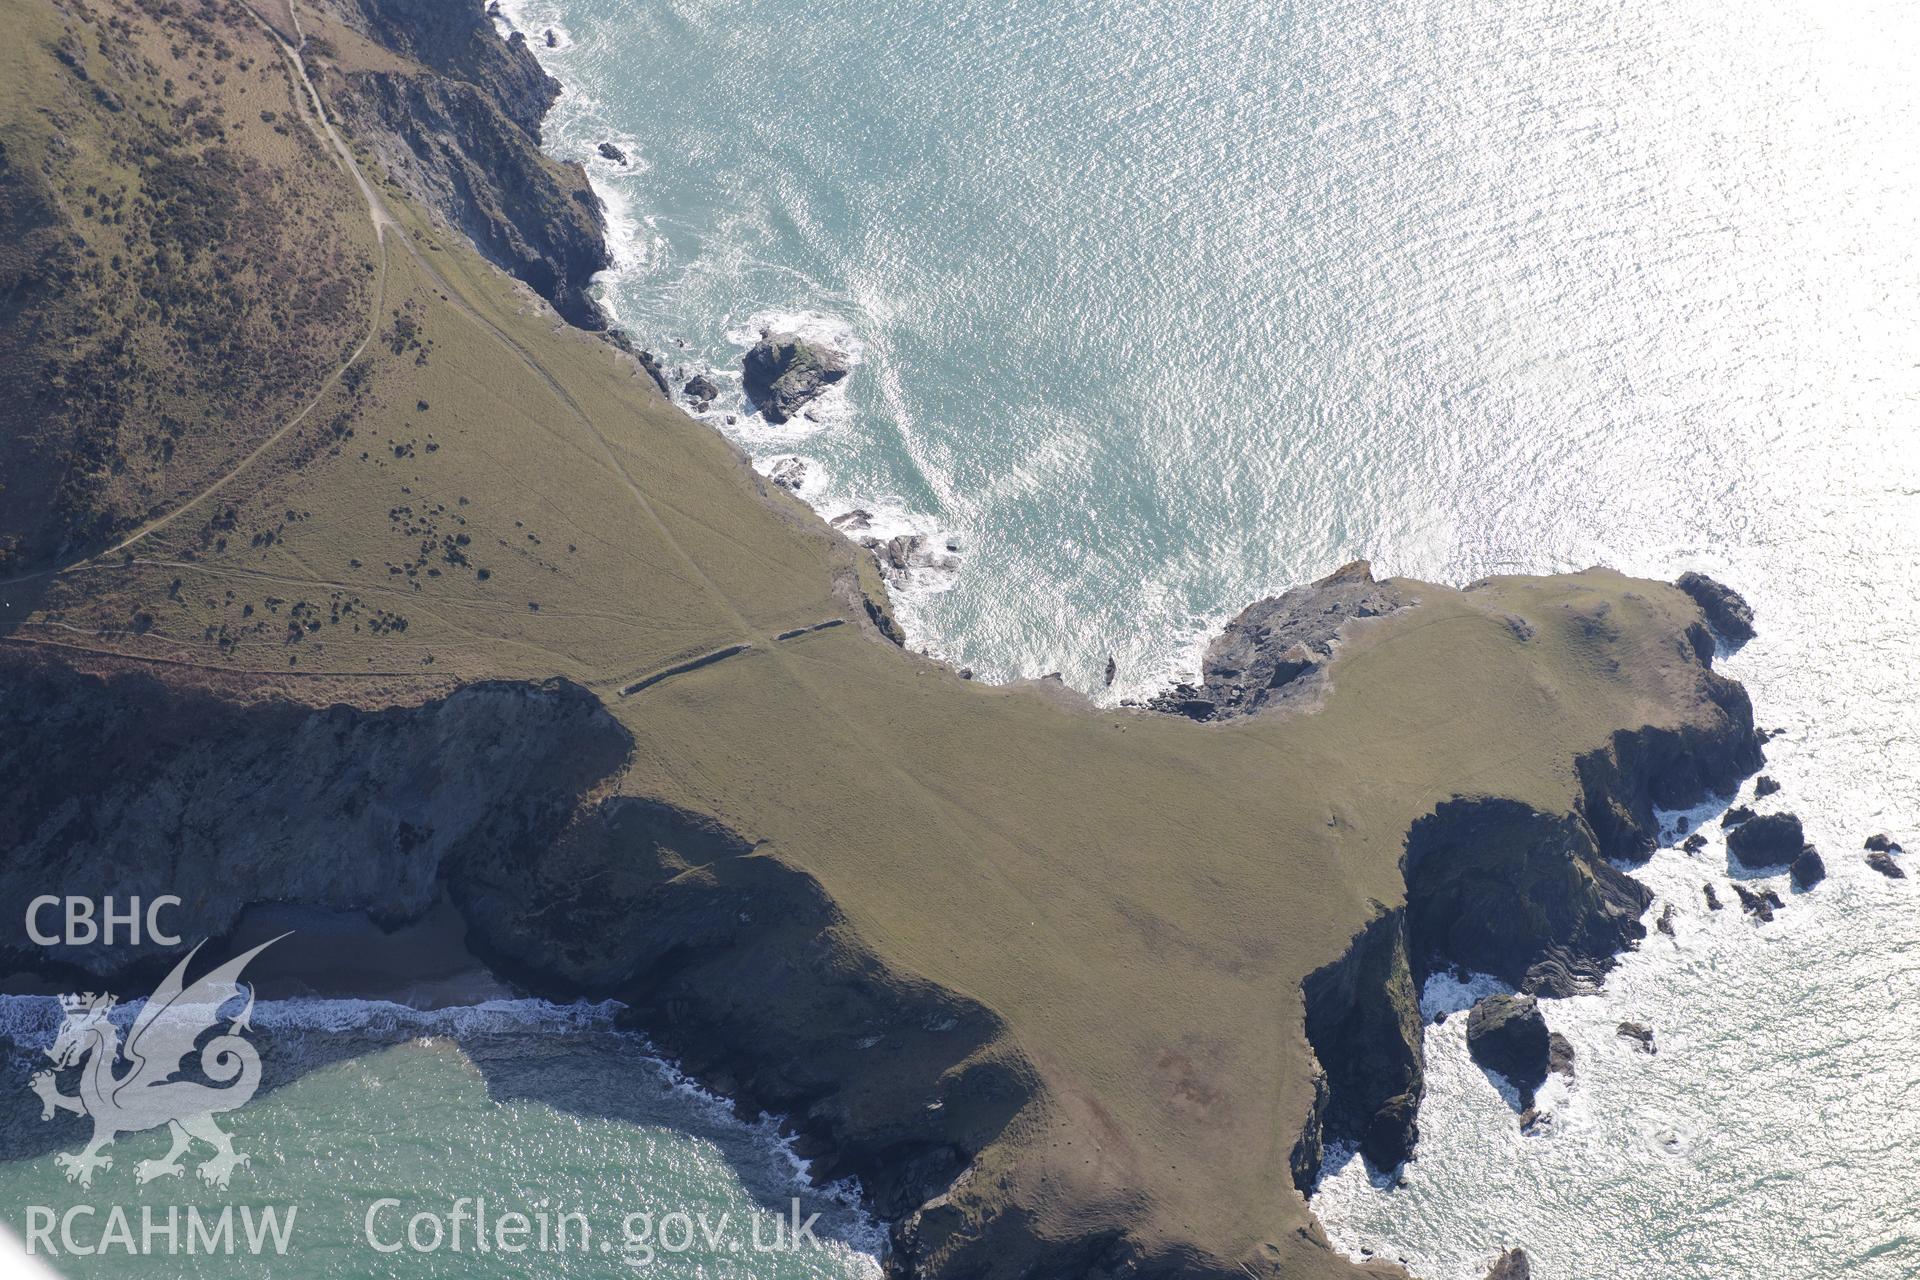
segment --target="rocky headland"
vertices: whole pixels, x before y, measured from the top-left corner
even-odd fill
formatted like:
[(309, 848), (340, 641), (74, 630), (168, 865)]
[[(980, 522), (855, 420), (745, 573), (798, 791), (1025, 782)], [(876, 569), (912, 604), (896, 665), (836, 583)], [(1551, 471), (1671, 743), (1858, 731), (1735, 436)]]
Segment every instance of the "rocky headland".
[[(477, 684), (411, 708), (303, 707), (277, 699), (246, 706), (137, 673), (86, 675), (45, 657), (8, 654), (0, 693), (0, 770), (18, 781), (0, 811), (20, 853), (0, 874), (0, 908), (16, 910), (55, 873), (70, 891), (183, 895), (199, 931), (222, 934), (254, 903), (289, 903), (361, 911), (394, 925), (418, 918), (444, 893), (467, 921), (470, 945), (500, 973), (545, 994), (620, 998), (631, 1021), (698, 1078), (749, 1105), (785, 1114), (821, 1177), (859, 1177), (877, 1213), (895, 1224), (895, 1267), (905, 1275), (964, 1275), (1001, 1251), (1094, 1271), (1226, 1275), (1195, 1259), (1140, 1258), (1118, 1237), (1041, 1245), (1021, 1214), (980, 1216), (952, 1198), (976, 1162), (1050, 1093), (992, 1008), (901, 972), (856, 941), (859, 930), (816, 876), (756, 853), (761, 842), (716, 818), (646, 795), (618, 794), (636, 742), (591, 692), (566, 682)], [(1398, 861), (1406, 889), (1335, 958), (1303, 977), (1304, 1032), (1318, 1065), (1315, 1101), (1290, 1161), (1295, 1185), (1310, 1189), (1329, 1140), (1353, 1141), (1382, 1169), (1416, 1155), (1423, 1072), (1419, 982), (1438, 967), (1464, 964), (1544, 995), (1581, 990), (1642, 936), (1648, 893), (1607, 861), (1642, 856), (1653, 846), (1653, 805), (1679, 806), (1753, 771), (1760, 759), (1744, 694), (1701, 662), (1681, 625), (1663, 645), (1688, 710), (1672, 725), (1615, 730), (1606, 747), (1567, 763), (1582, 782), (1575, 808), (1558, 813), (1497, 796), (1455, 795), (1406, 828)], [(1476, 1053), (1528, 1094), (1545, 1075), (1549, 1044), (1530, 995), (1474, 1011)], [(84, 948), (8, 954), (11, 965), (115, 981), (159, 963), (134, 951)], [(1475, 611), (1515, 644), (1543, 643), (1504, 607)], [(1400, 600), (1453, 596), (1446, 589), (1395, 582)], [(1578, 631), (1612, 612), (1582, 610)]]
[[(1304, 1190), (1317, 1177), (1323, 1144), (1336, 1139), (1357, 1147), (1377, 1168), (1390, 1169), (1413, 1155), (1424, 1075), (1419, 993), (1427, 975), (1455, 966), (1496, 976), (1525, 992), (1512, 1004), (1483, 1002), (1474, 1012), (1485, 1045), (1503, 1044), (1514, 1028), (1536, 1031), (1538, 1063), (1514, 1073), (1515, 1053), (1486, 1050), (1527, 1098), (1545, 1076), (1549, 1043), (1530, 994), (1567, 996), (1598, 985), (1619, 954), (1642, 940), (1652, 893), (1613, 864), (1643, 861), (1657, 845), (1656, 807), (1681, 808), (1732, 790), (1764, 760), (1745, 691), (1710, 669), (1715, 646), (1698, 620), (1678, 640), (1697, 667), (1698, 695), (1715, 714), (1681, 731), (1616, 732), (1609, 747), (1573, 762), (1583, 790), (1575, 811), (1555, 815), (1495, 797), (1455, 796), (1412, 825), (1405, 839), (1406, 906), (1385, 913), (1358, 936), (1346, 958), (1311, 975), (1306, 985), (1307, 1033), (1327, 1074), (1321, 1109), (1296, 1154), (1296, 1176)], [(1368, 563), (1358, 560), (1311, 584), (1248, 606), (1206, 650), (1200, 682), (1178, 684), (1148, 702), (1153, 710), (1208, 722), (1315, 703), (1328, 693), (1329, 669), (1343, 644), (1362, 638), (1375, 620), (1420, 606), (1419, 584), (1375, 580)], [(1737, 592), (1691, 573), (1689, 598), (1711, 600), (1721, 617), (1752, 616)], [(1514, 613), (1501, 619), (1521, 644), (1535, 639), (1535, 624)], [(1778, 860), (1783, 866), (1801, 852), (1797, 820), (1792, 820), (1792, 853)], [(1603, 617), (1582, 625), (1598, 638), (1609, 630)], [(1488, 1034), (1497, 1008), (1500, 1034)]]
[[(340, 393), (210, 502), (109, 557), (0, 586), (1, 915), (46, 892), (180, 895), (185, 933), (223, 938), (261, 903), (355, 912), (393, 928), (449, 904), (494, 972), (541, 994), (613, 997), (664, 1053), (744, 1107), (779, 1113), (820, 1178), (856, 1177), (892, 1233), (891, 1272), (937, 1280), (1024, 1280), (1033, 1276), (1267, 1278), (1398, 1274), (1334, 1254), (1304, 1200), (1333, 1141), (1356, 1142), (1383, 1168), (1416, 1156), (1424, 1067), (1417, 993), (1426, 975), (1456, 964), (1500, 977), (1530, 996), (1582, 991), (1645, 934), (1646, 889), (1614, 867), (1655, 847), (1655, 811), (1731, 791), (1762, 759), (1745, 691), (1712, 669), (1716, 649), (1698, 593), (1603, 571), (1448, 587), (1345, 570), (1243, 612), (1172, 716), (975, 683), (899, 647), (879, 567), (660, 395), (634, 362), (530, 306), (460, 239), (580, 317), (598, 212), (537, 156), (537, 121), (552, 93), (521, 41), (499, 41), (476, 4), (335, 0), (308, 24), (308, 52), (327, 102), (398, 194), (420, 252), (387, 247), (377, 334), (398, 310), (435, 345), (383, 341), (314, 394)], [(5, 938), (7, 963), (54, 980), (119, 985), (165, 962), (152, 948), (35, 948)], [(832, 379), (831, 361), (772, 343), (750, 395), (789, 414)], [(246, 10), (216, 5), (207, 19), (275, 84), (277, 113), (304, 101)], [(61, 68), (53, 34), (35, 70), (75, 119), (103, 108)], [(348, 171), (313, 156), (296, 174), (348, 210), (361, 198)], [(142, 7), (154, 57), (186, 39), (174, 6)], [(50, 31), (84, 20), (28, 0), (2, 0)], [(129, 57), (113, 80), (125, 98), (147, 73)]]
[(1546, 1082), (1552, 1053), (1551, 1035), (1534, 997), (1527, 995), (1494, 995), (1478, 1001), (1470, 1011), (1467, 1039), (1470, 1056), (1482, 1067), (1501, 1075), (1519, 1090), (1523, 1105), (1531, 1105), (1534, 1092)]

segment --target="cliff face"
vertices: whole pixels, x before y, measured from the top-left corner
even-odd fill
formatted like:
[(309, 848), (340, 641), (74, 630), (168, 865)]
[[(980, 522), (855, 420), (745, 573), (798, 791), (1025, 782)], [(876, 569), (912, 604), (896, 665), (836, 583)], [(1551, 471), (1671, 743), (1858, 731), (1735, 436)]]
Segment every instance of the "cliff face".
[(468, 83), (483, 92), (504, 115), (538, 143), (541, 136), (541, 122), (562, 89), (558, 81), (543, 72), (521, 32), (502, 42), (479, 0), (350, 0), (371, 37), (389, 49), (411, 58), (438, 75)]
[[(0, 913), (18, 922), (32, 897), (51, 892), (92, 897), (180, 895), (180, 920), (193, 937), (223, 935), (249, 904), (283, 901), (364, 912), (392, 924), (423, 915), (438, 895), (443, 868), (470, 851), (541, 847), (553, 840), (585, 794), (626, 760), (632, 740), (587, 691), (564, 684), (479, 683), (418, 707), (366, 712), (340, 705), (322, 710), (275, 702), (245, 707), (136, 673), (102, 679), (7, 652), (0, 687), (0, 842), (10, 853), (0, 872)], [(64, 963), (105, 975), (168, 949), (152, 946), (31, 949), (17, 929), (0, 941), (0, 955), (27, 964)]]
[(1710, 670), (1711, 644), (1703, 650), (1688, 638), (1707, 715), (1680, 728), (1617, 732), (1609, 747), (1576, 760), (1581, 796), (1577, 811), (1551, 815), (1510, 799), (1456, 796), (1413, 824), (1404, 843), (1405, 908), (1385, 913), (1358, 936), (1342, 959), (1312, 974), (1304, 985), (1307, 1035), (1325, 1074), (1326, 1087), (1296, 1151), (1295, 1177), (1303, 1191), (1312, 1188), (1327, 1140), (1349, 1141), (1377, 1168), (1391, 1169), (1413, 1154), (1418, 1141), (1417, 1112), (1424, 1085), (1423, 1035), (1417, 995), (1427, 976), (1453, 966), (1492, 975), (1530, 993), (1564, 997), (1596, 986), (1621, 954), (1646, 937), (1641, 918), (1654, 900), (1648, 888), (1615, 868), (1613, 860), (1642, 861), (1656, 845), (1655, 807), (1686, 808), (1716, 793), (1729, 793), (1763, 762), (1745, 689)]
[(503, 41), (478, 3), (434, 3), (429, 0), (359, 0), (352, 15), (372, 39), (419, 64), (408, 70), (331, 67), (320, 81), (352, 137), (373, 147), (384, 169), (413, 198), (469, 237), (484, 256), (547, 298), (566, 320), (583, 328), (604, 329), (607, 319), (588, 291), (593, 275), (611, 264), (601, 206), (579, 164), (554, 161), (540, 150), (540, 122), (560, 91), (560, 85), (542, 71), (520, 32)]
[(1031, 1073), (1001, 1046), (1000, 1021), (977, 1003), (891, 972), (849, 936), (840, 913), (815, 880), (755, 851), (755, 844), (711, 819), (657, 801), (627, 796), (596, 805), (549, 847), (520, 846), (462, 860), (450, 875), (450, 891), (493, 965), (545, 989), (563, 988), (617, 997), (628, 1004), (628, 1018), (706, 1085), (787, 1118), (820, 1178), (858, 1177), (882, 1218), (898, 1221), (940, 1193), (1033, 1097)]
[(1354, 1141), (1373, 1166), (1390, 1170), (1409, 1158), (1418, 1139), (1417, 1110), (1424, 1084), (1418, 985), (1411, 965), (1405, 911), (1396, 909), (1380, 916), (1360, 934), (1344, 957), (1312, 973), (1303, 985), (1306, 1035), (1325, 1071), (1322, 1096), (1294, 1154), (1293, 1173), (1299, 1190), (1309, 1191), (1317, 1177), (1328, 1137)]

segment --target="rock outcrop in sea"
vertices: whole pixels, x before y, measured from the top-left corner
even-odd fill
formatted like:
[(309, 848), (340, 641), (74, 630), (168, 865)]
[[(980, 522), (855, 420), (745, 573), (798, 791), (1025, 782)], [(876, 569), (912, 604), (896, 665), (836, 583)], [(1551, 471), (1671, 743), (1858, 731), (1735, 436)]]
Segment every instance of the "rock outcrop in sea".
[(1657, 1052), (1654, 1029), (1642, 1023), (1627, 1021), (1619, 1024), (1616, 1030), (1617, 1037), (1632, 1043), (1639, 1051), (1651, 1055)]
[(1799, 818), (1792, 813), (1782, 812), (1755, 816), (1733, 828), (1727, 836), (1727, 849), (1736, 863), (1751, 870), (1787, 866), (1799, 857), (1807, 842)]
[(1784, 903), (1776, 892), (1770, 889), (1754, 890), (1735, 880), (1732, 887), (1745, 912), (1763, 922), (1772, 922), (1776, 911), (1784, 908)]
[(1523, 1249), (1513, 1248), (1497, 1259), (1487, 1274), (1484, 1280), (1531, 1280), (1531, 1270), (1528, 1257)]
[(705, 375), (695, 375), (687, 381), (682, 390), (685, 399), (700, 412), (706, 411), (720, 394), (720, 387)]
[(1467, 1042), (1470, 1055), (1477, 1064), (1504, 1077), (1520, 1092), (1523, 1106), (1531, 1106), (1534, 1094), (1546, 1081), (1550, 1063), (1550, 1034), (1534, 996), (1522, 995), (1491, 995), (1476, 1002), (1469, 1015)]
[(744, 388), (749, 399), (771, 424), (784, 424), (850, 372), (851, 365), (845, 355), (824, 344), (798, 335), (766, 328), (743, 359)]

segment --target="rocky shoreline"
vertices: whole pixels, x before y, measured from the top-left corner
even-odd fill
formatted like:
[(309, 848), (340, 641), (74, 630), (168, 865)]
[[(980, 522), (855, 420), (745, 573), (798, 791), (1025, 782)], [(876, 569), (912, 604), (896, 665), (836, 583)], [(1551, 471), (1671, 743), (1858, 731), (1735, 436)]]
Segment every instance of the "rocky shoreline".
[(602, 207), (580, 163), (554, 161), (541, 150), (541, 122), (560, 94), (561, 84), (543, 71), (522, 32), (502, 41), (481, 5), (437, 3), (433, 0), (353, 0), (369, 38), (419, 63), (425, 73), (379, 70), (337, 71), (319, 56), (320, 79), (351, 137), (372, 147), (386, 172), (416, 201), (465, 234), (485, 257), (535, 290), (569, 323), (591, 330), (606, 330), (608, 317), (589, 292), (593, 276), (612, 264)]
[[(1391, 1170), (1415, 1154), (1424, 1070), (1419, 994), (1428, 976), (1454, 968), (1489, 974), (1530, 995), (1567, 996), (1590, 988), (1647, 933), (1640, 920), (1652, 902), (1652, 893), (1613, 864), (1643, 862), (1658, 845), (1656, 808), (1681, 809), (1732, 791), (1763, 765), (1762, 744), (1744, 688), (1711, 670), (1716, 647), (1707, 626), (1695, 623), (1686, 646), (1709, 719), (1674, 730), (1647, 728), (1616, 733), (1610, 746), (1575, 761), (1582, 796), (1576, 812), (1552, 815), (1501, 797), (1454, 797), (1414, 824), (1405, 841), (1406, 906), (1384, 912), (1357, 937), (1345, 956), (1313, 974), (1306, 983), (1307, 1033), (1324, 1073), (1319, 1105), (1294, 1154), (1295, 1185), (1308, 1193), (1317, 1178), (1328, 1142), (1353, 1145), (1378, 1169)], [(1306, 706), (1325, 693), (1326, 669), (1341, 646), (1372, 620), (1418, 605), (1417, 593), (1398, 581), (1376, 582), (1366, 561), (1356, 561), (1311, 584), (1250, 606), (1234, 618), (1206, 652), (1199, 684), (1178, 684), (1147, 703), (1152, 709), (1199, 720), (1230, 719), (1275, 707)], [(1729, 644), (1751, 638), (1752, 611), (1737, 593), (1699, 574), (1687, 574), (1679, 587), (1700, 605), (1704, 620), (1737, 628)], [(1523, 640), (1531, 625), (1515, 616), (1508, 623)], [(1790, 843), (1799, 851), (1798, 822), (1791, 821)]]
[[(973, 1260), (1009, 1251), (1062, 1271), (1225, 1275), (1197, 1260), (1129, 1258), (1118, 1236), (1042, 1243), (1013, 1214), (980, 1221), (947, 1198), (980, 1154), (1036, 1100), (1036, 1076), (988, 1008), (896, 973), (852, 942), (833, 900), (810, 875), (754, 854), (758, 842), (705, 816), (642, 797), (608, 795), (634, 745), (589, 692), (567, 683), (474, 685), (418, 707), (368, 711), (268, 703), (242, 707), (137, 674), (81, 675), (54, 661), (7, 652), (0, 704), (1, 767), (22, 783), (0, 806), (0, 825), (19, 834), (20, 855), (0, 875), (0, 909), (19, 910), (55, 866), (70, 893), (180, 893), (195, 934), (225, 935), (259, 902), (362, 911), (392, 927), (420, 918), (445, 892), (466, 922), (469, 947), (498, 974), (548, 998), (617, 998), (629, 1021), (690, 1075), (749, 1110), (780, 1115), (819, 1180), (858, 1179), (874, 1214), (891, 1225), (895, 1275), (962, 1275)], [(1457, 797), (1422, 818), (1405, 834), (1405, 905), (1382, 911), (1346, 952), (1305, 980), (1305, 1031), (1321, 1069), (1316, 1101), (1290, 1162), (1296, 1187), (1311, 1190), (1330, 1142), (1354, 1142), (1377, 1168), (1391, 1169), (1415, 1154), (1424, 1072), (1418, 992), (1426, 975), (1456, 964), (1500, 976), (1525, 992), (1561, 996), (1586, 987), (1641, 938), (1649, 893), (1609, 861), (1643, 859), (1655, 845), (1655, 806), (1680, 807), (1734, 786), (1762, 762), (1746, 695), (1689, 645), (1690, 671), (1712, 713), (1681, 728), (1628, 731), (1575, 765), (1583, 784), (1578, 811), (1552, 815), (1508, 799)], [(3, 956), (14, 967), (114, 983), (147, 977), (160, 955), (85, 948)], [(1335, 576), (1344, 599), (1365, 574), (1351, 567)]]
[(1205, 721), (1252, 714), (1271, 706), (1302, 705), (1314, 698), (1321, 669), (1332, 660), (1343, 633), (1352, 626), (1415, 605), (1418, 599), (1398, 584), (1375, 580), (1369, 562), (1357, 560), (1314, 582), (1251, 605), (1235, 616), (1205, 650), (1199, 684), (1180, 682), (1145, 702), (1153, 709)]
[[(424, 0), (353, 0), (366, 15), (369, 35), (412, 57), (438, 56), (436, 78), (365, 73), (334, 77), (349, 125), (375, 141), (382, 163), (405, 183), (408, 193), (467, 234), (483, 254), (546, 298), (569, 324), (599, 332), (634, 357), (665, 398), (681, 400), (694, 415), (712, 412), (723, 391), (711, 376), (668, 365), (622, 330), (609, 328), (607, 314), (587, 291), (593, 275), (613, 264), (601, 207), (582, 164), (552, 160), (540, 152), (541, 122), (562, 89), (541, 67), (525, 32), (513, 31), (504, 42), (488, 38), (505, 16), (497, 7), (432, 5)], [(776, 427), (808, 415), (808, 408), (852, 373), (853, 359), (834, 345), (776, 325), (765, 326), (740, 360), (741, 388), (748, 408)], [(874, 539), (846, 529), (869, 553), (882, 574), (898, 586), (917, 573), (953, 571), (957, 547), (938, 550), (926, 533)], [(799, 495), (808, 473), (804, 458), (785, 458), (768, 472), (773, 484)], [(631, 161), (624, 150), (608, 140), (595, 146), (600, 157), (623, 167)], [(879, 625), (903, 643), (890, 614)], [(551, 29), (540, 43), (558, 47)], [(485, 165), (503, 165), (500, 174), (485, 173)]]

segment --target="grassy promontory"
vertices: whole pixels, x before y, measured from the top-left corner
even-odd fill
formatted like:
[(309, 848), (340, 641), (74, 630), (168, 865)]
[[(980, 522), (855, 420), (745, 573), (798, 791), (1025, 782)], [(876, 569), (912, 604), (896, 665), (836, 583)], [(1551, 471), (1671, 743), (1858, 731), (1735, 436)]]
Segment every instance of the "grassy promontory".
[[(636, 360), (560, 319), (381, 172), (376, 141), (325, 130), (275, 29), (294, 19), (224, 0), (101, 6), (6, 0), (4, 131), (11, 198), (83, 258), (109, 250), (89, 184), (136, 212), (151, 175), (119, 150), (132, 112), (168, 129), (169, 175), (207, 173), (206, 149), (241, 151), (338, 251), (291, 285), (235, 269), (200, 307), (251, 308), (308, 280), (357, 308), (299, 383), (249, 397), (247, 418), (209, 397), (181, 435), (207, 444), (142, 462), (140, 497), (33, 541), (0, 587), (2, 910), (44, 891), (182, 894), (196, 933), (223, 933), (247, 901), (300, 899), (406, 918), (449, 895), (499, 969), (544, 989), (618, 994), (658, 1042), (715, 1085), (790, 1115), (824, 1174), (859, 1173), (896, 1231), (898, 1269), (924, 1276), (1354, 1274), (1323, 1242), (1296, 1184), (1311, 1175), (1323, 1127), (1406, 1141), (1420, 1082), (1405, 996), (1423, 965), (1461, 958), (1525, 979), (1593, 966), (1634, 937), (1636, 902), (1602, 857), (1642, 847), (1652, 809), (1731, 782), (1757, 760), (1745, 695), (1708, 669), (1696, 603), (1673, 588), (1604, 571), (1451, 587), (1393, 583), (1414, 604), (1346, 629), (1316, 698), (1214, 725), (1146, 711), (1101, 711), (1057, 691), (979, 686), (886, 640), (870, 617), (885, 595), (869, 560), (662, 398)], [(441, 74), (372, 39), (371, 2), (296, 2), (305, 62), (323, 93), (368, 67), (392, 78)], [(116, 391), (152, 403), (207, 372), (165, 343), (116, 368)], [(256, 218), (209, 221), (208, 268), (275, 260)], [(16, 290), (35, 350), (55, 350), (77, 311)], [(185, 314), (139, 294), (127, 303), (131, 337)], [(174, 122), (189, 91), (224, 121), (225, 139)], [(0, 507), (37, 501), (16, 461), (11, 437)], [(249, 329), (218, 330), (245, 357)]]

